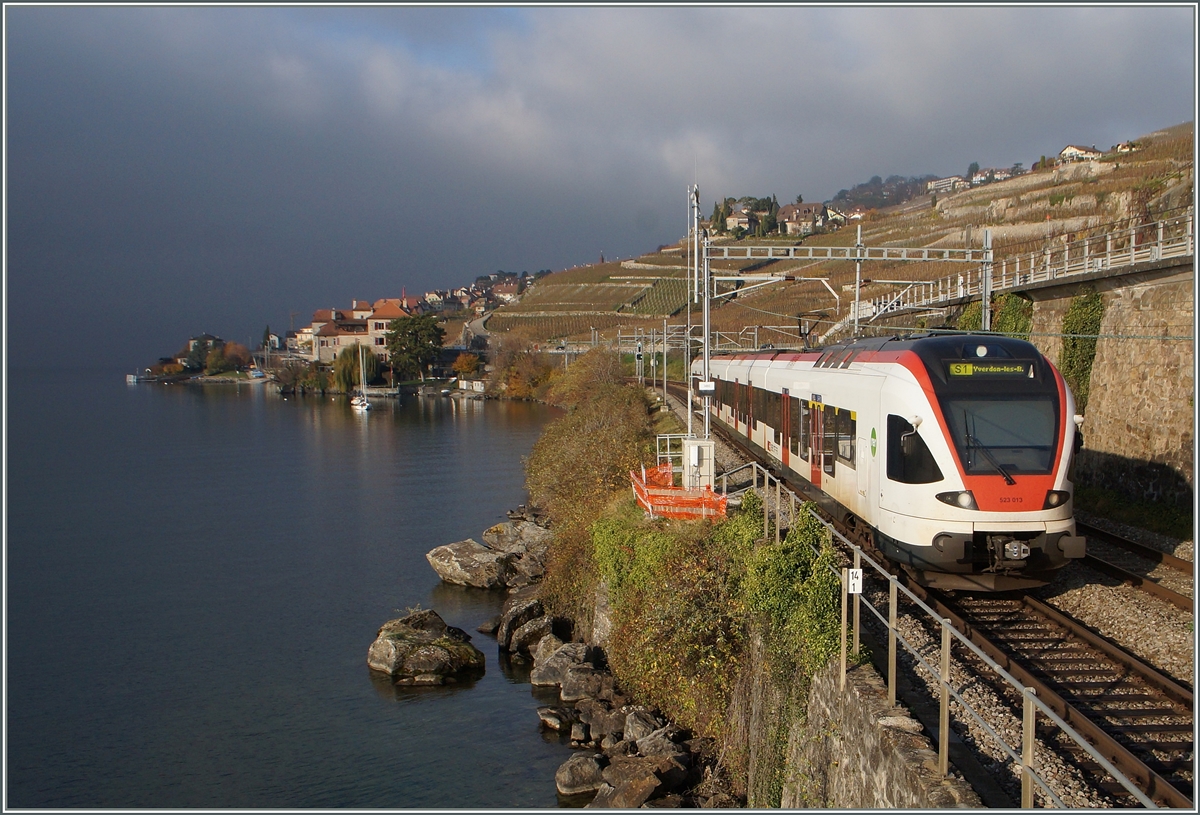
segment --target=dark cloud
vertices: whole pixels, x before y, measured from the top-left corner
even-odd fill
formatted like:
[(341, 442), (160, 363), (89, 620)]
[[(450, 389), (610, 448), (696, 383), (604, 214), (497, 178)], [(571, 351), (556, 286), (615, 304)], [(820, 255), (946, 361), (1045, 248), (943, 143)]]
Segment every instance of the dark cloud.
[(680, 236), (685, 187), (696, 179), (707, 203), (721, 195), (764, 194), (820, 200), (873, 175), (962, 172), (970, 161), (1001, 166), (1055, 152), (1070, 141), (1104, 146), (1194, 117), (1194, 9), (1182, 7), (622, 9), (7, 7), (7, 142), (9, 361), (49, 361), (40, 319), (51, 308), (75, 336), (96, 337), (89, 352), (126, 366), (174, 349), (188, 333), (207, 330), (244, 341), (298, 311), (301, 326), (314, 308), (462, 283), (488, 271), (556, 268), (644, 251)]

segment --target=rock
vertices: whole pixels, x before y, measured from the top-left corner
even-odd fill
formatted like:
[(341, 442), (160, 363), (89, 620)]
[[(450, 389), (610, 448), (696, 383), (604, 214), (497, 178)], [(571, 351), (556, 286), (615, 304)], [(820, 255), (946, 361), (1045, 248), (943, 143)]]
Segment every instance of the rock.
[(501, 618), (498, 614), (476, 628), (478, 632), (491, 635), (495, 635), (499, 626)]
[(669, 725), (658, 729), (640, 739), (636, 740), (638, 751), (642, 756), (657, 756), (682, 757), (681, 761), (686, 762), (686, 766), (690, 766), (690, 754), (682, 747), (670, 738), (672, 729)]
[(427, 610), (389, 621), (380, 628), (374, 641), (369, 648), (367, 661), (370, 668), (393, 676), (402, 684), (441, 684), (454, 675), (465, 672), (483, 670), (485, 663), (484, 654), (469, 643), (470, 637), (460, 629), (448, 626), (436, 612)]
[(582, 722), (575, 722), (571, 727), (570, 737), (573, 742), (585, 742), (589, 740), (589, 733), (588, 726)]
[(886, 716), (878, 718), (878, 725), (885, 727), (902, 730), (911, 733), (921, 733), (923, 729), (921, 723), (907, 716)]
[(604, 783), (602, 773), (604, 768), (602, 755), (598, 753), (576, 753), (561, 765), (556, 772), (555, 779), (558, 792), (563, 795), (578, 795), (598, 790)]
[(587, 804), (585, 808), (603, 808), (608, 809), (613, 807), (611, 802), (616, 790), (610, 785), (606, 783), (600, 787), (592, 801)]
[(601, 581), (597, 588), (594, 600), (593, 617), (593, 628), (590, 640), (598, 646), (602, 647), (606, 646), (612, 630), (611, 609), (607, 584)]
[(560, 706), (545, 706), (537, 708), (537, 714), (542, 725), (549, 729), (559, 732), (570, 728), (577, 719), (576, 713), (573, 709)]
[(499, 588), (505, 586), (510, 574), (513, 556), (488, 549), (472, 539), (436, 547), (425, 555), (427, 560), (441, 579), (450, 583), (481, 588)]
[(536, 557), (543, 558), (555, 536), (552, 532), (526, 520), (517, 520), (497, 524), (482, 533), (484, 544), (496, 551), (521, 553), (532, 552)]
[(625, 714), (619, 711), (610, 710), (607, 706), (597, 699), (587, 698), (577, 701), (575, 706), (581, 720), (589, 725), (593, 738), (605, 738), (611, 735), (615, 737), (614, 742), (622, 735), (624, 726)]
[(566, 643), (557, 648), (551, 656), (547, 658), (539, 666), (536, 661), (530, 676), (531, 685), (542, 686), (561, 685), (566, 679), (568, 669), (573, 666), (583, 664), (588, 656), (588, 646), (583, 643)]
[(598, 695), (601, 683), (601, 672), (586, 664), (573, 664), (567, 668), (566, 673), (561, 685), (560, 695), (563, 701), (574, 701), (589, 697), (594, 697)]
[(663, 722), (646, 708), (639, 706), (627, 713), (623, 730), (625, 738), (632, 741), (636, 741), (649, 735), (663, 726)]
[(549, 616), (541, 616), (527, 622), (511, 634), (508, 650), (515, 653), (520, 652), (532, 656), (532, 651), (536, 649), (536, 645), (547, 635), (551, 633), (553, 621)]
[(522, 626), (535, 618), (543, 616), (544, 612), (541, 601), (534, 597), (525, 599), (511, 605), (506, 603), (501, 615), (501, 620), (496, 633), (497, 643), (502, 651), (511, 651), (510, 644), (512, 634)]
[(683, 808), (683, 801), (682, 797), (676, 794), (670, 794), (662, 797), (649, 800), (643, 804), (643, 808)]
[(564, 642), (552, 633), (543, 637), (538, 643), (536, 649), (531, 653), (535, 669), (545, 663)]
[(604, 807), (628, 809), (639, 807), (659, 789), (661, 782), (651, 766), (645, 760), (635, 757), (614, 758), (602, 772), (602, 779), (614, 789)]

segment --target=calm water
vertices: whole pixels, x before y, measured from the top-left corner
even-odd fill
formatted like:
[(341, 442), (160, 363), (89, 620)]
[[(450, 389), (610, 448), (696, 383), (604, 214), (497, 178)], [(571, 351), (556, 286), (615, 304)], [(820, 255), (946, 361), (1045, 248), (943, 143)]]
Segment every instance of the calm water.
[[(7, 804), (11, 807), (554, 807), (554, 773), (570, 748), (539, 733), (535, 709), (540, 702), (523, 675), (500, 667), (494, 640), (473, 630), (498, 610), (502, 595), (441, 585), (423, 556), (432, 547), (478, 534), (524, 500), (522, 462), (551, 412), (537, 405), (408, 398), (358, 417), (341, 399), (281, 397), (263, 386), (126, 386), (121, 371), (83, 374), (66, 384), (11, 370), (8, 389), (7, 512)], [(470, 686), (402, 692), (372, 676), (364, 661), (378, 625), (418, 605), (467, 630), (487, 657), (487, 675)]]

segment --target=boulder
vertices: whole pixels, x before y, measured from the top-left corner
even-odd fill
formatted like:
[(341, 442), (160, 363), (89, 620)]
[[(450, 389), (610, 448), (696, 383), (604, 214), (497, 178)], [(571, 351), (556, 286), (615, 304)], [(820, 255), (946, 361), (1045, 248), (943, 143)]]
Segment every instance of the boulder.
[(685, 748), (675, 742), (672, 737), (680, 732), (669, 725), (658, 729), (636, 741), (639, 753), (644, 756), (653, 756), (662, 755), (673, 756), (680, 755), (685, 756), (690, 765), (690, 755)]
[(487, 589), (505, 587), (510, 576), (515, 556), (491, 550), (471, 539), (436, 547), (425, 555), (427, 560), (441, 579), (450, 583)]
[(536, 645), (551, 632), (553, 621), (550, 616), (540, 616), (529, 621), (512, 633), (509, 643), (508, 650), (513, 653), (520, 653), (532, 655), (532, 651), (536, 649)]
[(563, 701), (574, 701), (590, 697), (596, 697), (599, 693), (601, 685), (601, 672), (587, 664), (572, 664), (567, 669), (561, 685), (560, 696)]
[(574, 665), (583, 665), (589, 654), (588, 646), (584, 643), (567, 643), (560, 646), (547, 658), (539, 665), (536, 660), (530, 676), (530, 683), (537, 686), (561, 685), (566, 679), (568, 669)]
[(664, 722), (645, 707), (638, 706), (633, 708), (627, 713), (623, 730), (625, 738), (632, 741), (637, 741), (649, 735), (663, 726)]
[(496, 615), (491, 618), (476, 628), (478, 632), (491, 635), (495, 635), (500, 623), (500, 616)]
[(537, 709), (537, 714), (542, 725), (548, 729), (556, 731), (569, 730), (578, 718), (575, 709), (559, 706), (544, 706)]
[(525, 520), (515, 520), (494, 525), (482, 533), (484, 543), (493, 550), (504, 552), (517, 552), (522, 553), (533, 551), (543, 557), (554, 537), (551, 531)]
[(598, 803), (601, 798), (600, 793), (590, 806), (618, 809), (630, 809), (639, 807), (656, 793), (662, 784), (651, 764), (638, 757), (616, 757), (602, 770), (602, 779), (611, 788), (611, 792), (604, 791), (604, 800)]
[(484, 670), (485, 661), (483, 653), (470, 644), (470, 637), (460, 629), (448, 626), (435, 611), (427, 610), (386, 622), (379, 630), (368, 651), (368, 667), (395, 677), (398, 683), (430, 685), (451, 681), (459, 674)]
[(544, 610), (540, 601), (535, 597), (526, 597), (518, 602), (512, 603), (506, 602), (502, 609), (500, 623), (496, 631), (497, 643), (502, 651), (511, 651), (510, 644), (513, 633), (532, 620), (544, 616)]
[(551, 633), (543, 637), (538, 643), (535, 650), (531, 654), (535, 669), (546, 662), (563, 643), (558, 637)]
[(578, 795), (598, 790), (604, 784), (602, 773), (604, 767), (602, 754), (596, 753), (577, 753), (569, 758), (558, 769), (555, 774), (555, 781), (559, 793), (563, 795)]

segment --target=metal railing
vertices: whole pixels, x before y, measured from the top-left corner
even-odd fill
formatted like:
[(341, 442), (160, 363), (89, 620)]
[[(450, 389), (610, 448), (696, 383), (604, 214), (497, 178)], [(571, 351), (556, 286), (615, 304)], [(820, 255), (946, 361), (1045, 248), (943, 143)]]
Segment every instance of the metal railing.
[[(1122, 225), (1098, 235), (1089, 235), (1074, 241), (1050, 241), (1041, 250), (1007, 256), (993, 261), (990, 291), (996, 293), (1082, 274), (1099, 273), (1138, 264), (1194, 255), (1194, 211), (1190, 208), (1183, 214), (1149, 224)], [(869, 298), (867, 310), (873, 319), (896, 312), (944, 307), (956, 301), (981, 298), (986, 284), (984, 267), (911, 285), (900, 293)]]
[[(855, 655), (860, 652), (861, 610), (863, 604), (887, 631), (887, 680), (889, 704), (896, 705), (898, 670), (896, 665), (900, 645), (939, 683), (940, 695), (938, 742), (938, 770), (944, 776), (949, 773), (950, 705), (952, 698), (983, 729), (1005, 755), (1021, 768), (1021, 808), (1033, 808), (1035, 786), (1054, 807), (1065, 808), (1066, 804), (1050, 787), (1035, 765), (1036, 721), (1041, 714), (1100, 766), (1138, 802), (1148, 808), (1159, 808), (1151, 799), (1036, 695), (1036, 690), (1024, 685), (908, 588), (857, 545), (848, 539), (810, 507), (808, 511), (830, 533), (830, 540), (836, 540), (852, 553), (852, 568), (862, 570), (864, 563), (889, 585), (887, 610), (881, 611), (861, 594), (849, 594), (849, 568), (828, 567), (841, 580), (841, 621), (840, 688), (845, 689), (849, 638)], [(1016, 691), (1022, 698), (1022, 736), (1020, 745), (1010, 745), (954, 687), (950, 673), (952, 647), (956, 641)], [(763, 493), (764, 540), (770, 536), (772, 484), (774, 492), (775, 540), (778, 544), (785, 518), (790, 529), (797, 517), (797, 495), (776, 476), (756, 461), (722, 474), (722, 492), (728, 496), (729, 478), (744, 470), (751, 470), (751, 482), (735, 491), (735, 495), (752, 489)], [(898, 626), (899, 602), (901, 594), (941, 630), (940, 665), (932, 666), (912, 644), (900, 634)], [(852, 621), (848, 625), (849, 607), (852, 606)]]

